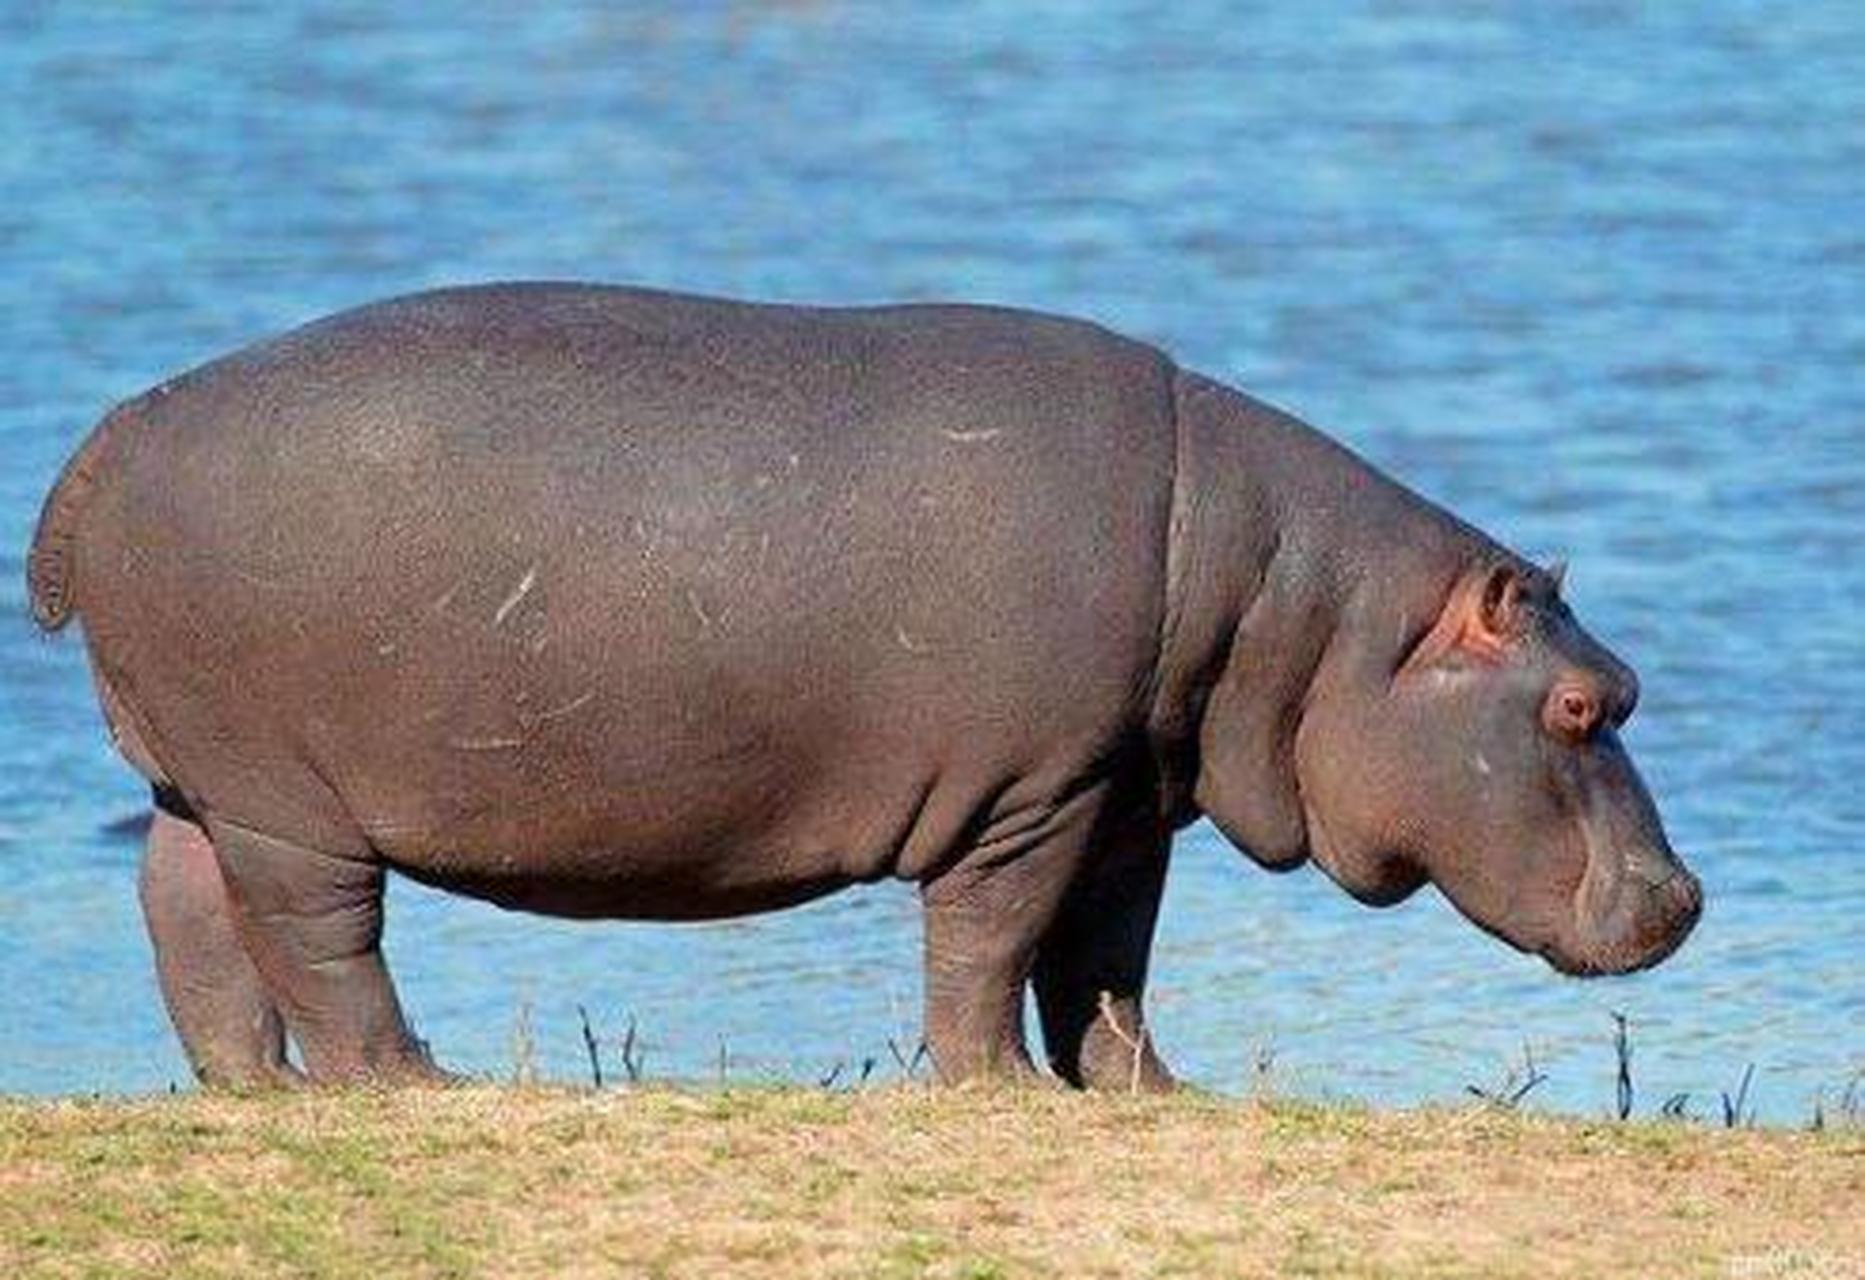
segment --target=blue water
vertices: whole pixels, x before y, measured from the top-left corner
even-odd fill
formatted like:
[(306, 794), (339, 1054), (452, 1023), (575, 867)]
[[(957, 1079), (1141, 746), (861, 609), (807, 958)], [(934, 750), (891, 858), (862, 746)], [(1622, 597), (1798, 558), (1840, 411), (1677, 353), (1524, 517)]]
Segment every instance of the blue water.
[[(800, 301), (972, 298), (1078, 313), (1159, 342), (1188, 362), (1292, 408), (1527, 553), (1571, 558), (1570, 595), (1586, 622), (1641, 668), (1647, 694), (1629, 739), (1711, 901), (1696, 937), (1658, 972), (1580, 985), (1479, 935), (1431, 893), (1384, 914), (1356, 907), (1314, 872), (1271, 878), (1198, 827), (1181, 839), (1155, 961), (1157, 1035), (1183, 1075), (1216, 1088), (1272, 1087), (1393, 1102), (1446, 1098), (1500, 1079), (1528, 1044), (1548, 1078), (1533, 1102), (1596, 1114), (1612, 1100), (1611, 1010), (1630, 1015), (1640, 1110), (1683, 1090), (1700, 1114), (1753, 1063), (1762, 1118), (1796, 1123), (1865, 1068), (1865, 13), (1856, 3), (1316, 4), (754, 4), (459, 6), (441, 24), (419, 5), (3, 5), (0, 14), (0, 1092), (152, 1091), (187, 1076), (161, 1015), (134, 900), (135, 844), (105, 830), (143, 798), (106, 746), (75, 641), (40, 639), (25, 622), (20, 560), (40, 498), (60, 462), (109, 403), (185, 366), (328, 310), (425, 285), (500, 277), (577, 276)], [(451, 1065), (507, 1076), (523, 1009), (544, 1071), (580, 1077), (579, 1002), (611, 1042), (634, 1019), (648, 1074), (742, 1078), (812, 1079), (917, 1040), (917, 916), (908, 891), (884, 886), (772, 918), (702, 927), (551, 923), (397, 885), (388, 945), (413, 1016)]]

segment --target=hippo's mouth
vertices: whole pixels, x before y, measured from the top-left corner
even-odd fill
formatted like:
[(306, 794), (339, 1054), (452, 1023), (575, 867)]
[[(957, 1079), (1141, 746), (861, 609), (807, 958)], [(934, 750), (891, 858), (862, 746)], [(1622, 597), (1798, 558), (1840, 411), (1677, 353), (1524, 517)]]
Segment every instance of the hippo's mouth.
[(1563, 974), (1582, 978), (1628, 974), (1650, 969), (1670, 957), (1692, 933), (1702, 914), (1703, 897), (1700, 883), (1688, 871), (1680, 869), (1662, 882), (1645, 887), (1636, 909), (1614, 911), (1606, 925), (1588, 921), (1583, 915), (1577, 922), (1581, 945), (1571, 947), (1555, 942), (1535, 951), (1552, 967)]

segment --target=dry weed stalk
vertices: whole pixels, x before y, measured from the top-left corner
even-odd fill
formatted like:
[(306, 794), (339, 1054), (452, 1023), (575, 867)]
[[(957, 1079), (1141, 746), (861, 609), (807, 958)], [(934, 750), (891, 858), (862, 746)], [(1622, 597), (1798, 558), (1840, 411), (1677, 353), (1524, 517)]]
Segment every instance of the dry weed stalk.
[(1099, 997), (1099, 1012), (1117, 1037), (1130, 1050), (1131, 1060), (1129, 1092), (1137, 1094), (1140, 1090), (1143, 1063), (1148, 1041), (1148, 1032), (1143, 1026), (1139, 1027), (1137, 1036), (1129, 1034), (1121, 1025), (1115, 1010), (1112, 992), (1103, 990)]

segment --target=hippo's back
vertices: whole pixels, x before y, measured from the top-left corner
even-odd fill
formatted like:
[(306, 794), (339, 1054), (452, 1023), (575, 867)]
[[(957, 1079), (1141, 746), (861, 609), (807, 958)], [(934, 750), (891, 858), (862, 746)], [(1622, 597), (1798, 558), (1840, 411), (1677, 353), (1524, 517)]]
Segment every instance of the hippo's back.
[(424, 865), (512, 842), (586, 843), (620, 822), (640, 831), (687, 826), (701, 791), (722, 830), (749, 810), (852, 784), (894, 786), (892, 775), (1041, 769), (1045, 752), (1098, 751), (1129, 715), (1156, 647), (1174, 451), (1169, 364), (1150, 349), (1077, 322), (980, 307), (818, 309), (738, 304), (618, 288), (541, 284), (442, 290), (347, 312), (187, 373), (116, 411), (81, 456), (61, 570), (101, 672), (145, 724), (151, 752), (191, 800), (263, 828), (316, 814)]

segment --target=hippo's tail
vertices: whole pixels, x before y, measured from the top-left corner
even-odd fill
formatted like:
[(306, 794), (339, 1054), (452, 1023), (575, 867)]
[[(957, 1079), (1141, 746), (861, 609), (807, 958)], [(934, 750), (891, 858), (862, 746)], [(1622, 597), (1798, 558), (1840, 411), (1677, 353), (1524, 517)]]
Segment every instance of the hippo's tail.
[(66, 465), (43, 506), (27, 564), (27, 586), (33, 614), (41, 629), (54, 632), (65, 625), (76, 610), (75, 557), (77, 537), (84, 510), (96, 485), (104, 446), (121, 414), (113, 413), (98, 426)]

